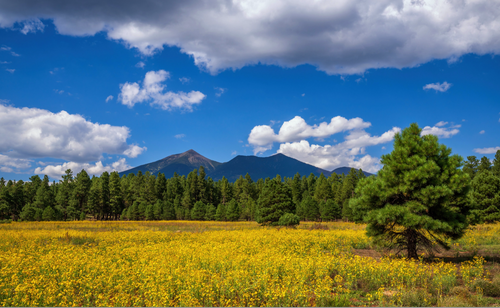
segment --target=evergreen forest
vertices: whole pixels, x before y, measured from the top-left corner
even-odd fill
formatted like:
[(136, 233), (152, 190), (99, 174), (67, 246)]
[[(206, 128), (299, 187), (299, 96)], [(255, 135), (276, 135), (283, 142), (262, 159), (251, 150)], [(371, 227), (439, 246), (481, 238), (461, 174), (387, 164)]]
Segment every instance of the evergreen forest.
[[(99, 177), (90, 177), (84, 169), (75, 175), (68, 169), (59, 182), (50, 182), (47, 175), (41, 178), (37, 175), (32, 176), (29, 182), (0, 179), (0, 220), (24, 221), (81, 220), (87, 219), (98, 220), (215, 220), (219, 221), (262, 220), (265, 215), (272, 226), (285, 214), (289, 213), (297, 215), (301, 221), (310, 221), (355, 220), (348, 200), (355, 197), (357, 183), (366, 176), (361, 170), (351, 169), (349, 173), (338, 175), (334, 173), (330, 177), (297, 174), (292, 178), (277, 176), (273, 178), (259, 179), (255, 181), (248, 175), (239, 177), (235, 182), (229, 182), (225, 177), (216, 182), (207, 176), (202, 166), (185, 176), (174, 175), (168, 179), (161, 173), (155, 176), (147, 172), (120, 176), (117, 172), (105, 172)], [(479, 160), (474, 156), (468, 156), (461, 169), (469, 176), (471, 189), (468, 194), (470, 210), (469, 219), (471, 224), (500, 221), (500, 149), (496, 154), (493, 163), (485, 156)], [(279, 203), (279, 208), (273, 210), (268, 207)]]

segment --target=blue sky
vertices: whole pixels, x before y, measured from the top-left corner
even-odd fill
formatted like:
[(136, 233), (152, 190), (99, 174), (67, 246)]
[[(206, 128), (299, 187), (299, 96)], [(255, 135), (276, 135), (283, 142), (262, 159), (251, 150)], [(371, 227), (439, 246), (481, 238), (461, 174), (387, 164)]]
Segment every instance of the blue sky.
[[(121, 1), (106, 6), (74, 4), (62, 8), (54, 1), (31, 2), (22, 0), (17, 7), (0, 4), (0, 73), (0, 177), (26, 180), (33, 174), (47, 174), (55, 180), (69, 167), (76, 173), (83, 168), (94, 174), (115, 170), (120, 171), (192, 149), (213, 160), (226, 163), (236, 155), (268, 156), (279, 152), (328, 170), (347, 165), (375, 173), (380, 168), (379, 157), (391, 151), (393, 135), (416, 121), (426, 133), (436, 134), (443, 143), (465, 158), (470, 155), (493, 157), (500, 144), (500, 74), (498, 8), (487, 1), (466, 2), (460, 9), (444, 2), (388, 1), (370, 9), (380, 12), (372, 16), (365, 1), (341, 1), (334, 7), (327, 3), (269, 1), (261, 3), (188, 1), (169, 7), (146, 1), (140, 9)], [(441, 15), (434, 21), (430, 12)]]

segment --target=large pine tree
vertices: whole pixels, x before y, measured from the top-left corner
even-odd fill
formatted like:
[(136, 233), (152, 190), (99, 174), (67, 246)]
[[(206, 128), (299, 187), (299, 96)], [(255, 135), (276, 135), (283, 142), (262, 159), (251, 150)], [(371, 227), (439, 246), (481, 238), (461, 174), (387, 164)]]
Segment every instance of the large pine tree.
[(381, 162), (384, 166), (378, 173), (377, 177), (368, 177), (361, 181), (356, 190), (357, 198), (351, 199), (349, 204), (356, 220), (368, 223), (367, 234), (375, 239), (377, 243), (382, 243), (392, 247), (406, 250), (408, 258), (417, 258), (418, 249), (423, 247), (428, 248), (434, 247), (435, 242), (446, 248), (445, 238), (457, 239), (463, 235), (468, 225), (466, 218), (469, 208), (469, 202), (467, 196), (469, 189), (469, 178), (460, 168), (462, 164), (462, 158), (457, 155), (451, 155), (451, 149), (438, 143), (438, 138), (433, 135), (421, 136), (421, 129), (414, 123), (400, 133), (395, 134), (394, 149), (390, 154), (382, 156)]
[(259, 212), (257, 222), (262, 225), (277, 226), (280, 218), (286, 213), (293, 213), (294, 209), (291, 189), (286, 185), (280, 181), (274, 179), (268, 181), (264, 187), (262, 192), (258, 200)]

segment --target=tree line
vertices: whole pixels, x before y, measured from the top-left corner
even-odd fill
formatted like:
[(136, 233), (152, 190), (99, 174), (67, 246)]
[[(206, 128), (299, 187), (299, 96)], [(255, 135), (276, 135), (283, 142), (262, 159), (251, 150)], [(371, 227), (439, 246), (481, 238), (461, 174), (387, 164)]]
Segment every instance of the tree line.
[[(32, 176), (28, 182), (0, 179), (0, 219), (31, 221), (72, 220), (94, 219), (99, 220), (212, 220), (224, 221), (256, 220), (262, 223), (277, 224), (279, 219), (286, 213), (296, 214), (301, 221), (330, 221), (340, 219), (351, 220), (355, 218), (349, 205), (349, 200), (354, 197), (358, 182), (366, 176), (361, 170), (351, 169), (347, 175), (316, 176), (312, 173), (308, 176), (280, 177), (261, 179), (253, 181), (249, 175), (242, 176), (234, 182), (229, 182), (226, 178), (216, 181), (208, 177), (202, 166), (185, 176), (180, 176), (175, 173), (170, 179), (161, 173), (156, 176), (148, 172), (121, 176), (116, 172), (104, 172), (100, 177), (94, 176), (90, 177), (84, 169), (75, 176), (71, 170), (67, 170), (59, 182), (50, 182), (47, 175), (41, 178), (37, 175)], [(497, 151), (493, 164), (486, 156), (479, 160), (474, 156), (468, 156), (461, 169), (468, 175), (471, 188), (468, 194), (470, 211), (468, 218), (471, 223), (478, 223), (500, 221), (500, 151)]]
[(327, 221), (351, 217), (347, 201), (353, 197), (356, 186), (359, 180), (365, 177), (362, 170), (351, 169), (347, 175), (316, 176), (312, 173), (308, 176), (302, 176), (298, 173), (292, 178), (283, 178), (279, 175), (272, 179), (268, 178), (253, 181), (249, 175), (241, 176), (234, 182), (230, 182), (224, 177), (217, 182), (206, 176), (205, 169), (201, 166), (185, 176), (179, 176), (176, 172), (170, 179), (161, 173), (156, 176), (147, 172), (120, 176), (117, 172), (104, 172), (100, 177), (94, 176), (90, 177), (84, 169), (75, 176), (69, 168), (58, 182), (50, 182), (47, 175), (41, 178), (37, 175), (32, 176), (28, 182), (0, 179), (0, 219), (31, 221), (72, 220), (94, 219), (101, 220), (211, 220), (225, 221), (254, 220), (266, 216), (266, 207), (272, 207), (279, 203), (286, 204), (280, 211), (295, 214), (302, 220), (317, 221)]

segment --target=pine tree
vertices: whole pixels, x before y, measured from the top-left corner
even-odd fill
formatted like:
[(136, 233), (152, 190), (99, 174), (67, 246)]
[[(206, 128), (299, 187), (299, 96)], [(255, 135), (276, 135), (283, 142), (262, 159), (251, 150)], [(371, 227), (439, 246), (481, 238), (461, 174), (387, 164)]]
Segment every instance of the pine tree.
[(176, 215), (175, 208), (173, 203), (169, 201), (163, 201), (162, 218), (164, 220), (172, 220), (176, 219)]
[(191, 213), (191, 219), (196, 220), (204, 220), (204, 219), (206, 212), (206, 205), (201, 201), (197, 201), (194, 205), (192, 210)]
[(438, 138), (433, 135), (421, 136), (421, 129), (414, 122), (410, 127), (395, 135), (394, 150), (389, 154), (382, 156), (381, 162), (384, 166), (378, 173), (377, 177), (370, 177), (363, 179), (356, 189), (356, 198), (351, 199), (349, 204), (353, 211), (353, 215), (356, 220), (368, 223), (367, 229), (367, 235), (373, 237), (377, 243), (383, 243), (393, 248), (406, 249), (408, 258), (417, 258), (417, 250), (422, 247), (429, 249), (433, 247), (435, 242), (446, 248), (445, 238), (459, 239), (463, 235), (468, 225), (466, 217), (469, 210), (469, 202), (467, 194), (469, 190), (469, 178), (460, 168), (462, 164), (462, 158), (457, 155), (451, 155), (451, 149), (438, 143)]
[(118, 172), (112, 172), (109, 179), (109, 194), (110, 198), (109, 199), (110, 212), (116, 220), (118, 216), (123, 210), (124, 205), (123, 203), (122, 186), (120, 182), (120, 178)]
[(471, 212), (471, 216), (475, 217), (475, 221), (483, 223), (483, 222), (490, 223), (497, 221), (500, 221), (500, 178), (496, 176), (490, 171), (486, 170), (478, 173), (472, 182), (472, 195), (474, 202), (474, 208)]
[(215, 220), (220, 221), (226, 221), (226, 206), (222, 203), (220, 203), (217, 208), (215, 216)]
[(159, 200), (157, 200), (153, 207), (153, 215), (155, 220), (161, 220), (163, 217), (163, 201)]
[(109, 178), (110, 180), (109, 174), (106, 170), (105, 172), (103, 172), (100, 178), (101, 179), (100, 184), (101, 182), (100, 197), (100, 209), (101, 219), (107, 219), (111, 211), (110, 210), (110, 197)]
[(211, 203), (209, 203), (206, 208), (206, 213), (204, 219), (207, 221), (211, 221), (215, 220), (216, 212), (217, 210), (215, 206)]
[(462, 169), (464, 173), (468, 174), (471, 180), (473, 180), (477, 172), (478, 172), (479, 162), (476, 157), (477, 156), (468, 156), (467, 158), (467, 162), (466, 160)]
[(259, 210), (257, 221), (259, 224), (264, 225), (277, 226), (280, 217), (286, 213), (293, 213), (292, 193), (289, 187), (275, 179), (274, 179), (267, 182), (258, 200)]
[(43, 211), (42, 216), (42, 220), (46, 221), (50, 221), (55, 220), (55, 216), (56, 216), (54, 209), (50, 206), (47, 206)]
[(494, 176), (500, 177), (500, 150), (497, 150), (495, 157), (493, 161), (493, 165), (491, 170)]
[(324, 221), (330, 221), (341, 218), (341, 210), (339, 205), (335, 203), (335, 201), (331, 199), (329, 199), (325, 201), (321, 201), (320, 205), (319, 206), (320, 210), (321, 218)]
[(154, 206), (153, 204), (149, 204), (146, 206), (145, 215), (144, 213), (145, 219), (146, 220), (153, 220), (155, 219), (154, 212)]
[(485, 171), (491, 171), (492, 165), (489, 159), (485, 156), (484, 155), (481, 159), (481, 160), (478, 167), (478, 173)]
[(238, 203), (235, 199), (233, 199), (228, 203), (226, 211), (226, 216), (227, 220), (232, 221), (238, 221), (240, 217), (240, 207)]

